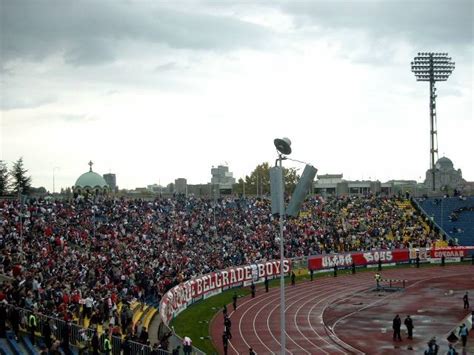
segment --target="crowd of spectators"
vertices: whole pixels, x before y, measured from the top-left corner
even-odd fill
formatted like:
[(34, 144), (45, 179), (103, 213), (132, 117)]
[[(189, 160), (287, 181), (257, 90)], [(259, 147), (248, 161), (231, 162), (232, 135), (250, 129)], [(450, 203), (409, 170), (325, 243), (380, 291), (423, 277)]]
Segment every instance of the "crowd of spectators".
[[(223, 198), (216, 200), (179, 196), (175, 198), (161, 198), (153, 201), (120, 199), (90, 200), (32, 200), (23, 205), (16, 201), (0, 201), (0, 273), (11, 277), (13, 281), (4, 283), (0, 292), (1, 301), (61, 318), (69, 321), (76, 315), (80, 318), (87, 318), (98, 324), (105, 322), (117, 326), (117, 332), (125, 333), (132, 327), (127, 308), (120, 315), (117, 311), (118, 302), (125, 304), (132, 299), (143, 301), (159, 301), (161, 295), (174, 285), (195, 276), (235, 265), (279, 258), (279, 243), (275, 238), (279, 231), (278, 218), (271, 215), (270, 200), (265, 198)], [(387, 249), (431, 246), (438, 236), (432, 231), (426, 230), (421, 217), (416, 211), (403, 208), (395, 197), (380, 197), (371, 195), (322, 198), (315, 195), (304, 203), (300, 218), (287, 220), (285, 227), (285, 255), (290, 258), (331, 252), (375, 249)]]

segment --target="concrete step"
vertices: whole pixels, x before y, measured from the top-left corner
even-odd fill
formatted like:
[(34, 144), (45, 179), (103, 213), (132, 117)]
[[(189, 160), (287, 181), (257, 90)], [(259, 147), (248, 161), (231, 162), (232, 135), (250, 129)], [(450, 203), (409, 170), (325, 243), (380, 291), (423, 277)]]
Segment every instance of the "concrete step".
[(20, 355), (29, 354), (28, 350), (26, 348), (21, 342), (16, 340), (14, 334), (11, 332), (7, 332), (7, 341), (9, 346), (10, 352), (10, 354), (16, 355)]
[(8, 342), (6, 338), (0, 338), (0, 354), (2, 355), (6, 355), (10, 354), (10, 348)]

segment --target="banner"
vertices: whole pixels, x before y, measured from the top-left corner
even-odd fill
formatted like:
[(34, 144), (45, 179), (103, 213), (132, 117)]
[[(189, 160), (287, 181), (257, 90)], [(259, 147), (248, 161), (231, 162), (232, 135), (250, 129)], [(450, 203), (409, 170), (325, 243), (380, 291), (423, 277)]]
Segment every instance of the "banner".
[(329, 268), (332, 268), (337, 265), (339, 267), (351, 267), (353, 263), (356, 266), (364, 266), (370, 264), (376, 264), (380, 261), (383, 263), (400, 263), (409, 261), (409, 249), (396, 249), (394, 250), (379, 250), (363, 252), (352, 252), (332, 254), (320, 255), (312, 256), (308, 258), (308, 270), (317, 270)]
[(446, 258), (456, 258), (465, 257), (469, 255), (470, 251), (474, 249), (474, 247), (468, 246), (461, 246), (457, 247), (449, 247), (434, 249), (431, 250), (430, 253), (431, 258), (442, 258), (443, 256)]
[[(280, 260), (248, 265), (240, 267), (235, 267), (209, 274), (187, 281), (176, 286), (164, 294), (161, 301), (159, 310), (161, 318), (165, 324), (168, 324), (174, 317), (187, 308), (187, 306), (197, 301), (219, 293), (226, 289), (239, 286), (253, 282), (263, 282), (265, 277), (271, 278), (280, 274)], [(290, 271), (291, 261), (288, 259), (283, 260), (283, 270), (287, 275)]]
[(415, 260), (418, 255), (420, 262), (428, 262), (431, 257), (430, 253), (432, 249), (428, 248), (410, 248), (410, 258), (411, 260)]

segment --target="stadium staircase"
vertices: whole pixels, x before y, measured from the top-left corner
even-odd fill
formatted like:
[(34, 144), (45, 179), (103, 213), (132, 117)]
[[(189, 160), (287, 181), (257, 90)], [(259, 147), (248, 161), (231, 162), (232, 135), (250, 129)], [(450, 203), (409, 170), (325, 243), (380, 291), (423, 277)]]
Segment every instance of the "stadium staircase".
[[(456, 197), (449, 197), (447, 198), (439, 198), (417, 199), (415, 201), (428, 219), (432, 219), (437, 226), (446, 233), (449, 238), (457, 239), (459, 245), (463, 245), (470, 246), (474, 245), (474, 201), (474, 197), (468, 197), (464, 198)], [(452, 220), (453, 212), (462, 208), (467, 209), (471, 208), (472, 210), (467, 210), (457, 213), (457, 220)]]
[[(40, 354), (40, 347), (43, 342), (40, 332), (36, 332), (37, 344), (33, 345), (26, 331), (21, 329), (21, 336), (19, 341), (16, 340), (13, 332), (7, 330), (7, 334), (6, 338), (0, 338), (0, 355), (10, 355), (8, 354), (21, 355), (26, 354), (31, 355)], [(149, 332), (151, 323), (154, 319), (158, 312), (158, 307), (153, 306), (134, 301), (129, 305), (133, 312), (133, 328), (139, 321)], [(79, 353), (79, 349), (72, 344), (70, 344), (71, 353), (75, 355)], [(82, 325), (83, 328), (88, 328), (90, 325), (90, 319), (84, 318)], [(158, 341), (156, 334), (151, 334), (150, 332), (149, 336), (152, 344)], [(100, 337), (105, 330), (102, 325), (98, 325), (97, 330)], [(120, 313), (122, 309), (122, 305), (120, 302), (117, 306)], [(79, 317), (74, 318), (75, 323), (80, 324)], [(60, 352), (64, 354), (64, 353), (60, 347)], [(123, 334), (122, 339), (125, 337)]]
[[(416, 210), (411, 201), (407, 199), (396, 201), (396, 203), (397, 207), (405, 211), (406, 214), (410, 214), (411, 215), (416, 212)], [(419, 223), (421, 223), (427, 235), (428, 233), (429, 235), (430, 228), (428, 224), (423, 218), (419, 217)], [(447, 242), (441, 239), (437, 239), (434, 245), (438, 248), (449, 246)], [(403, 231), (404, 236), (403, 237), (403, 241), (406, 242), (410, 242), (410, 237), (405, 234), (405, 231)], [(387, 237), (387, 239), (392, 240), (394, 239), (393, 234), (390, 232)]]
[[(149, 329), (150, 324), (154, 317), (158, 313), (158, 308), (154, 306), (136, 301), (134, 301), (130, 304), (130, 308), (133, 312), (132, 321), (134, 329), (135, 325), (140, 322), (143, 326)], [(90, 328), (90, 320), (86, 317), (83, 321), (83, 328)], [(99, 336), (104, 332), (103, 326), (98, 324), (97, 329)], [(120, 314), (123, 307), (121, 302), (117, 305), (118, 313)], [(79, 318), (75, 317), (75, 321), (79, 322)], [(82, 308), (80, 312), (82, 314)]]
[[(21, 336), (19, 341), (16, 340), (14, 335), (12, 331), (7, 331), (6, 338), (0, 338), (0, 355), (7, 355), (11, 354), (18, 355), (35, 355), (40, 353), (40, 346), (42, 342), (41, 338), (38, 335), (37, 339), (38, 341), (37, 345), (33, 345), (28, 335), (25, 334)], [(79, 350), (75, 347), (70, 345), (70, 353), (74, 355), (79, 355)], [(62, 354), (66, 353), (59, 347), (59, 350)]]

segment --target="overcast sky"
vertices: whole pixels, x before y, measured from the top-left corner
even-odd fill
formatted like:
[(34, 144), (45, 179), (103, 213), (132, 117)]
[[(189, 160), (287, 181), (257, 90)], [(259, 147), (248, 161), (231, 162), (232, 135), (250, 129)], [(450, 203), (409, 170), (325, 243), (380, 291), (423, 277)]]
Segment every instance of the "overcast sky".
[[(37, 1), (1, 0), (1, 159), (10, 164), (22, 156), (34, 184), (52, 190), (53, 170), (56, 176), (56, 188), (72, 186), (79, 175), (88, 170), (88, 161), (92, 160), (97, 173), (116, 173), (119, 187), (131, 188), (159, 182), (164, 185), (179, 177), (187, 178), (189, 183), (208, 183), (212, 165), (228, 164), (236, 179), (249, 174), (257, 164), (276, 160), (273, 138), (287, 136), (292, 140), (292, 158), (313, 163), (320, 173), (343, 173), (345, 179), (408, 179), (423, 180), (429, 164), (429, 84), (415, 80), (409, 64), (417, 52), (432, 51), (448, 52), (457, 65), (448, 81), (437, 84), (439, 156), (448, 156), (467, 180), (474, 181), (473, 56), (473, 0), (274, 1), (64, 1)], [(288, 166), (299, 167), (296, 163), (284, 162)]]

